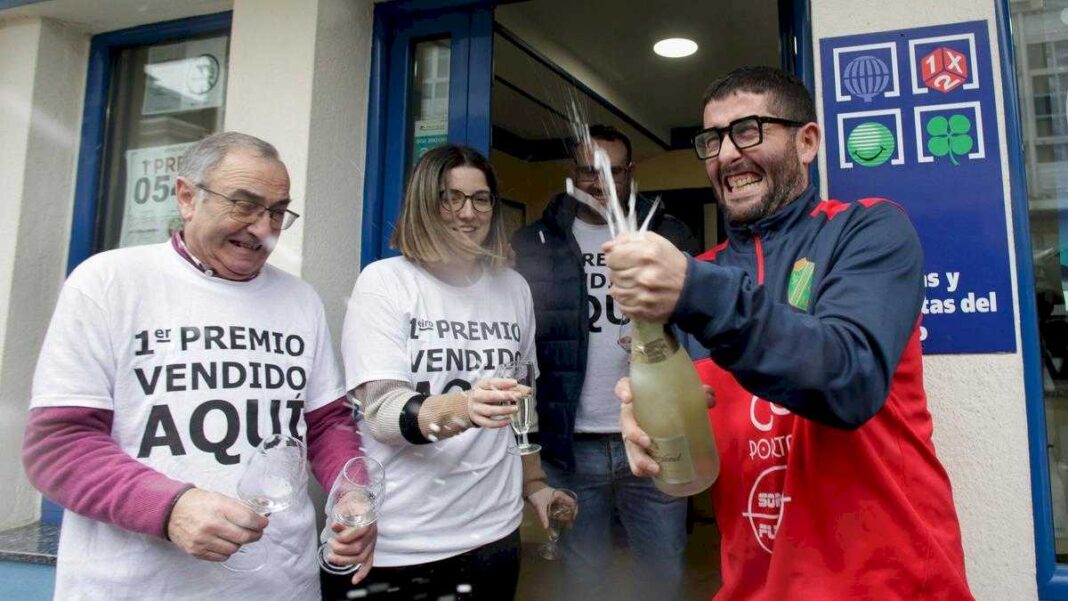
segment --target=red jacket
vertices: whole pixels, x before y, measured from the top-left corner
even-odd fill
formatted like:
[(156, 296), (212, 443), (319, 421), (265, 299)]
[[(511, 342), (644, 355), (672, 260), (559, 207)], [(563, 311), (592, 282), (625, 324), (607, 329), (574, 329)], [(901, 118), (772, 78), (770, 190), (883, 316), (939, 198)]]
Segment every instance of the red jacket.
[(686, 341), (703, 380), (715, 388), (717, 404), (709, 413), (721, 459), (721, 473), (711, 492), (720, 531), (723, 586), (714, 599), (721, 601), (970, 600), (959, 530), (949, 479), (936, 456), (923, 381), (918, 319), (923, 294), (918, 240), (903, 214), (890, 203), (818, 201), (812, 191), (756, 226), (730, 231), (730, 242), (691, 264), (675, 322), (694, 337)]

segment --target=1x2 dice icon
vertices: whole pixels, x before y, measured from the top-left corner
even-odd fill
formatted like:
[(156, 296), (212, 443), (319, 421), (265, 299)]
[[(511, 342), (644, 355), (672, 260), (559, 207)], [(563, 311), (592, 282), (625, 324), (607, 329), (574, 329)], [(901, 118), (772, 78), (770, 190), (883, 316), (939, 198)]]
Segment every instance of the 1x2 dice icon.
[(944, 93), (948, 93), (963, 84), (968, 78), (968, 64), (966, 55), (951, 48), (945, 47), (938, 47), (920, 59), (922, 79), (925, 85), (934, 90)]

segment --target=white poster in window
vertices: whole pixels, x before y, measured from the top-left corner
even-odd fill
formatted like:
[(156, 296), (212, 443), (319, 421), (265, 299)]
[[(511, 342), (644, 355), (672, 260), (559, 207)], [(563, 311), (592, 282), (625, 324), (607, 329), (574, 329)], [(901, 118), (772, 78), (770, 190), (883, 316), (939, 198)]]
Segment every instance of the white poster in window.
[(166, 241), (174, 231), (180, 230), (182, 223), (175, 197), (175, 183), (182, 155), (192, 143), (184, 143), (161, 146), (131, 149), (126, 152), (126, 188), (121, 235), (119, 246), (124, 247), (156, 243)]
[(150, 115), (173, 113), (223, 106), (227, 57), (227, 36), (216, 38), (197, 40), (151, 47), (148, 51), (148, 58), (145, 66), (146, 84), (141, 114)]
[(447, 143), (448, 133), (448, 124), (446, 116), (414, 121), (414, 130), (413, 160), (417, 160), (429, 150), (436, 147)]

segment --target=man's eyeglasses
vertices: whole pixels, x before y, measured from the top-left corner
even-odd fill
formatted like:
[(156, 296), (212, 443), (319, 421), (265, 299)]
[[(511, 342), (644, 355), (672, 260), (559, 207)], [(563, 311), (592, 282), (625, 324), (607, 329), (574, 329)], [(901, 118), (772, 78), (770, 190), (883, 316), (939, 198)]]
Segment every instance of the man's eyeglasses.
[(252, 200), (240, 198), (233, 198), (207, 188), (202, 184), (196, 184), (197, 188), (228, 201), (231, 205), (229, 215), (232, 219), (245, 224), (252, 224), (258, 221), (265, 212), (269, 215), (269, 219), (272, 226), (283, 230), (290, 227), (300, 215), (291, 210), (278, 208), (272, 209)]
[(495, 197), (489, 191), (480, 191), (470, 195), (455, 189), (449, 189), (440, 191), (440, 200), (442, 205), (451, 212), (455, 213), (459, 213), (470, 198), (472, 206), (476, 212), (485, 213), (491, 211), (495, 203)]
[(693, 144), (698, 158), (703, 160), (717, 157), (720, 153), (724, 136), (729, 135), (731, 141), (738, 150), (745, 149), (762, 144), (764, 135), (763, 125), (768, 123), (794, 127), (805, 126), (804, 122), (772, 117), (752, 115), (734, 120), (724, 127), (719, 128), (713, 127), (702, 130), (693, 137)]
[[(576, 165), (576, 179), (579, 181), (588, 182), (596, 180), (601, 175), (601, 171), (595, 167), (582, 165)], [(629, 166), (611, 166), (612, 179), (619, 184), (626, 181), (630, 168)]]

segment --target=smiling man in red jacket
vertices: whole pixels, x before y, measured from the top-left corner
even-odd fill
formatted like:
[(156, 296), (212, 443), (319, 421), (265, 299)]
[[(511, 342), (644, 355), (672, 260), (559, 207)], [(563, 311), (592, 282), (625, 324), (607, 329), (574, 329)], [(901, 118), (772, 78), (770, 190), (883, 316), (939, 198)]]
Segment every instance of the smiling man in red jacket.
[[(705, 382), (715, 390), (716, 403), (710, 414), (723, 467), (712, 493), (721, 540), (723, 586), (715, 598), (724, 601), (972, 599), (967, 583), (959, 528), (949, 479), (934, 451), (932, 422), (923, 386), (919, 325), (923, 294), (923, 259), (918, 236), (901, 207), (887, 200), (871, 198), (849, 203), (820, 199), (807, 177), (822, 138), (812, 98), (799, 80), (777, 69), (758, 67), (738, 69), (712, 84), (704, 100), (704, 129), (693, 139), (727, 223), (728, 240), (696, 259), (686, 257), (656, 235), (605, 244), (615, 300), (631, 318), (676, 324)], [(646, 452), (649, 442), (630, 412), (630, 386), (624, 379), (616, 389), (625, 404), (621, 420), (632, 468), (638, 475), (654, 475), (659, 469)]]

